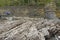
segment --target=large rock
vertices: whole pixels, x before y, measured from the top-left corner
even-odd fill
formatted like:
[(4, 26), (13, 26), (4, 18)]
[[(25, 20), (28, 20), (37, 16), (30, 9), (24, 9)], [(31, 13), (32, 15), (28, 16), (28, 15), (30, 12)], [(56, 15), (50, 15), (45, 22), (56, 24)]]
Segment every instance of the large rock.
[(56, 10), (56, 6), (55, 3), (52, 2), (48, 4), (45, 6), (45, 17), (51, 19), (56, 19), (57, 17), (56, 16), (56, 12), (55, 14)]
[[(0, 24), (0, 25), (4, 27), (0, 28), (0, 40), (45, 40), (46, 39), (45, 37), (47, 34), (49, 38), (50, 35), (50, 34), (48, 30), (52, 30), (53, 32), (51, 33), (55, 33), (56, 31), (55, 32), (56, 27), (58, 30), (60, 27), (60, 26), (57, 22), (53, 22), (56, 20), (50, 20), (42, 18), (33, 18), (25, 17), (22, 17), (18, 18), (18, 20), (13, 20), (9, 21), (8, 19), (5, 23)], [(58, 33), (55, 35), (58, 36), (60, 35), (57, 35)], [(50, 38), (52, 40), (51, 37)], [(16, 18), (17, 18), (17, 17), (16, 16)], [(0, 23), (1, 23), (1, 22), (0, 21)], [(54, 30), (53, 31), (53, 29), (54, 29)], [(53, 36), (52, 35), (52, 37), (53, 37)]]

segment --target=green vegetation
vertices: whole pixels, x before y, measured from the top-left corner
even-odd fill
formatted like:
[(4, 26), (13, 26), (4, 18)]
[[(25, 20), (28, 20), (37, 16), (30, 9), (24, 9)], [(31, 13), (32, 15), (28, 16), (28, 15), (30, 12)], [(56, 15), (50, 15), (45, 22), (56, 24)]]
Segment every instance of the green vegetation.
[[(40, 8), (41, 6), (44, 7), (44, 5), (48, 3), (53, 1), (56, 2), (57, 8), (60, 9), (58, 7), (60, 7), (60, 0), (0, 0), (0, 7), (7, 6), (17, 6), (28, 5), (28, 6), (31, 5), (36, 5), (37, 7), (37, 4)], [(59, 16), (60, 18), (60, 10), (59, 11), (57, 10), (56, 14), (57, 12), (57, 16)], [(35, 14), (34, 16), (39, 15), (37, 16), (41, 16), (39, 14)], [(43, 15), (42, 12), (41, 14)], [(40, 11), (39, 10), (39, 12), (40, 12)]]
[[(39, 5), (48, 3), (52, 1), (53, 0), (0, 0), (0, 6), (15, 6), (19, 5), (17, 6), (22, 5)], [(60, 0), (58, 0), (57, 2), (58, 6), (60, 4)]]
[[(39, 5), (43, 4), (43, 5), (48, 3), (52, 1), (53, 0), (0, 0), (0, 6), (14, 6), (27, 5)], [(58, 6), (60, 6), (60, 0), (56, 0), (57, 7)]]

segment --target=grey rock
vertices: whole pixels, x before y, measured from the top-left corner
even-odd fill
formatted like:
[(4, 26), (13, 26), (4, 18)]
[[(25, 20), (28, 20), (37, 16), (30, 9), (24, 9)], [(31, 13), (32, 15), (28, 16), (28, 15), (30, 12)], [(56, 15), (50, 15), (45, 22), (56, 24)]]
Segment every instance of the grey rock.
[(56, 12), (55, 14), (56, 9), (55, 4), (51, 2), (52, 3), (47, 4), (45, 7), (45, 17), (49, 19), (56, 19), (57, 17), (56, 16)]
[[(58, 22), (58, 21), (51, 19), (53, 20), (50, 20), (42, 18), (36, 18), (22, 17), (18, 17), (18, 20), (10, 20), (12, 21), (6, 20), (3, 24), (2, 22), (2, 25), (0, 21), (0, 25), (3, 26), (5, 27), (1, 27), (0, 30), (0, 40), (45, 40), (45, 37), (43, 37), (47, 35), (50, 36), (50, 34), (48, 30), (52, 30), (53, 32), (51, 33), (55, 33), (56, 32), (55, 29), (58, 29), (60, 26), (57, 22)], [(54, 38), (56, 37), (54, 37), (50, 38), (52, 37), (49, 38), (52, 40)], [(56, 36), (58, 34), (57, 32)], [(16, 16), (15, 18), (17, 18)], [(55, 21), (56, 21), (56, 22), (55, 23)], [(53, 31), (53, 29), (54, 29), (54, 30)]]

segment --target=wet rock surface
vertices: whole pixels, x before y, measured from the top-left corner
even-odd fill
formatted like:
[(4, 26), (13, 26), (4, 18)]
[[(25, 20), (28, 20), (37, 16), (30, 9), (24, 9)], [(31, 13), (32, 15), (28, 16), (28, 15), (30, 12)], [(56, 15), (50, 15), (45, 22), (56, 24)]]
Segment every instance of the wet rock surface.
[[(4, 20), (4, 22), (3, 22), (2, 21), (0, 22), (0, 40), (57, 40), (58, 39), (59, 40), (59, 36), (60, 36), (60, 22), (59, 21), (60, 21), (59, 19), (58, 21), (54, 20), (51, 19), (50, 21), (49, 19), (44, 19), (44, 18), (14, 17), (14, 20)], [(16, 21), (15, 19), (17, 19)], [(58, 23), (59, 22), (59, 23)]]

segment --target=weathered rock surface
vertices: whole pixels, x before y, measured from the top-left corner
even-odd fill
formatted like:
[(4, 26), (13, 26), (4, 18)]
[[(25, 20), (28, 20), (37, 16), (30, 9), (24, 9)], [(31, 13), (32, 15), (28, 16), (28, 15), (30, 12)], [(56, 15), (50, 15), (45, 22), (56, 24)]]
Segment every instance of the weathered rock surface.
[(49, 19), (57, 19), (56, 12), (56, 7), (55, 2), (51, 2), (45, 6), (45, 17)]
[[(60, 34), (60, 33), (59, 31), (57, 34), (56, 32), (58, 31), (59, 28), (60, 31), (60, 25), (57, 20), (57, 23), (56, 20), (51, 20), (53, 19), (50, 20), (42, 18), (36, 18), (22, 17), (18, 17), (18, 20), (13, 20), (7, 21), (9, 20), (4, 21), (4, 23), (1, 22), (0, 25), (0, 40), (46, 40), (45, 36), (48, 35), (49, 36), (50, 35), (50, 31), (55, 34), (56, 33), (56, 36), (58, 34), (59, 33), (59, 36)], [(51, 36), (49, 40), (51, 39), (52, 40)], [(16, 16), (15, 19), (17, 18)], [(2, 24), (1, 25), (1, 23), (2, 23)], [(49, 30), (49, 31), (48, 32), (48, 30)], [(56, 29), (57, 29), (57, 30), (56, 30)]]

